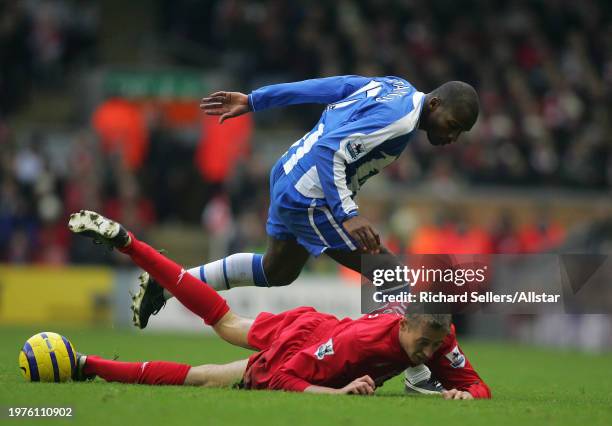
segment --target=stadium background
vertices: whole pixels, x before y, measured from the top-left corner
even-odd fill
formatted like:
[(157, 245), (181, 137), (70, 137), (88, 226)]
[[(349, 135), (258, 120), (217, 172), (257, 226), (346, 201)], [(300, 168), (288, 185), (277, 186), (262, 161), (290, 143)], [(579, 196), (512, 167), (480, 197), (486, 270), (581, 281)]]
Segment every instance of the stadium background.
[[(216, 89), (248, 91), (265, 84), (340, 74), (400, 75), (426, 93), (445, 80), (464, 80), (477, 87), (483, 107), (477, 125), (454, 146), (436, 150), (419, 134), (394, 165), (367, 185), (357, 199), (364, 215), (374, 221), (389, 248), (399, 253), (610, 253), (612, 249), (612, 154), (610, 102), (612, 98), (612, 8), (610, 2), (555, 0), (525, 1), (372, 1), (140, 0), (131, 1), (9, 0), (0, 3), (0, 332), (13, 336), (52, 324), (57, 331), (79, 329), (104, 333), (129, 327), (128, 289), (133, 288), (136, 271), (123, 258), (70, 235), (65, 226), (68, 213), (84, 208), (97, 210), (118, 220), (181, 263), (192, 266), (236, 252), (264, 250), (268, 170), (282, 152), (310, 128), (321, 112), (321, 106), (299, 106), (242, 117), (220, 126), (198, 113), (199, 98)], [(457, 317), (463, 338), (564, 348), (608, 354), (612, 344), (612, 319), (605, 315), (472, 317)], [(323, 258), (310, 262), (296, 284), (284, 289), (240, 289), (225, 293), (236, 310), (249, 315), (308, 303), (341, 315), (355, 315), (359, 305), (356, 276)], [(151, 332), (203, 331), (201, 323), (172, 302), (151, 324)], [(85, 332), (73, 332), (87, 341)]]

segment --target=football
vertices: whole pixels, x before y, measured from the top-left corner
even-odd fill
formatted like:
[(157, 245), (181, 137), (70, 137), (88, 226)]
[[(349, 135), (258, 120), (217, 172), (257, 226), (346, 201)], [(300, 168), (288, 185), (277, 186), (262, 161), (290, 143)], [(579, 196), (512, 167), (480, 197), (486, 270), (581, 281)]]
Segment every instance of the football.
[(56, 333), (50, 332), (41, 332), (29, 338), (25, 343), (19, 355), (19, 367), (25, 380), (35, 382), (64, 382), (70, 379), (75, 368), (76, 362), (76, 352), (73, 346), (68, 339)]

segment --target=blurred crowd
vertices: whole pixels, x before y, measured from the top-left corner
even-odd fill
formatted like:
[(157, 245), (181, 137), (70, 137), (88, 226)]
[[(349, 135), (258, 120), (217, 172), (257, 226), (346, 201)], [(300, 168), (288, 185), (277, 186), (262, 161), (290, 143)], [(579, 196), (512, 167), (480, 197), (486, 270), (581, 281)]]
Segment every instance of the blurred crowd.
[[(612, 188), (611, 100), (612, 96), (612, 3), (601, 1), (544, 0), (540, 1), (360, 0), (319, 1), (237, 0), (158, 0), (156, 12), (159, 32), (150, 36), (177, 45), (198, 46), (205, 57), (190, 58), (182, 52), (163, 56), (170, 65), (185, 65), (220, 70), (235, 79), (237, 88), (246, 90), (270, 83), (341, 74), (394, 75), (404, 77), (425, 93), (446, 80), (462, 79), (477, 87), (483, 108), (478, 123), (457, 145), (441, 149), (430, 146), (420, 135), (378, 181), (419, 186), (446, 195), (469, 186), (491, 184), (608, 190)], [(266, 167), (275, 159), (261, 158), (256, 146), (223, 182), (207, 182), (194, 163), (200, 135), (190, 129), (171, 127), (155, 116), (146, 116), (146, 152), (140, 168), (125, 167), (118, 153), (104, 149), (99, 132), (87, 122), (71, 123), (72, 130), (53, 134), (38, 129), (15, 134), (7, 123), (29, 103), (35, 102), (36, 88), (69, 86), (71, 74), (89, 72), (99, 66), (96, 50), (100, 42), (100, 7), (98, 2), (60, 0), (0, 1), (0, 261), (51, 263), (113, 261), (69, 236), (64, 225), (68, 213), (86, 206), (117, 218), (142, 234), (155, 224), (175, 222), (198, 224), (222, 247), (216, 258), (228, 252), (258, 250), (264, 243), (268, 184)], [(476, 225), (452, 214), (405, 232), (388, 232), (388, 245), (400, 252), (467, 251), (517, 253), (550, 250), (562, 243), (567, 231), (547, 217), (538, 217), (528, 224), (515, 225), (511, 215), (501, 215), (496, 223)], [(321, 110), (320, 105), (285, 109), (272, 120), (258, 122), (258, 129), (288, 125), (300, 132), (311, 127)], [(390, 216), (379, 218), (382, 224), (394, 219)]]
[(66, 226), (68, 215), (81, 209), (96, 210), (119, 221), (138, 235), (147, 238), (147, 233), (153, 226), (165, 223), (201, 226), (201, 239), (213, 241), (211, 245), (224, 252), (260, 247), (265, 241), (264, 225), (266, 216), (268, 169), (261, 162), (251, 161), (239, 164), (234, 174), (224, 183), (206, 183), (194, 163), (194, 148), (190, 142), (169, 135), (163, 126), (153, 126), (144, 165), (138, 170), (131, 170), (120, 157), (120, 152), (105, 151), (98, 134), (85, 128), (77, 132), (31, 133), (24, 141), (16, 141), (9, 129), (0, 125), (0, 250), (0, 262), (62, 264), (69, 263), (117, 263), (120, 258), (91, 245), (86, 239), (72, 237)]
[(34, 95), (37, 89), (49, 87), (61, 87), (69, 84), (68, 77), (72, 71), (87, 69), (95, 64), (98, 35), (99, 15), (98, 5), (94, 2), (79, 0), (74, 1), (58, 0), (2, 0), (0, 4), (0, 118), (15, 112), (29, 102), (35, 102)]
[(562, 245), (566, 239), (567, 230), (544, 211), (533, 210), (530, 220), (519, 223), (511, 213), (503, 210), (491, 224), (469, 218), (456, 209), (439, 210), (430, 218), (417, 217), (408, 207), (391, 214), (389, 225), (385, 230), (387, 235), (386, 244), (392, 252), (410, 254), (435, 254), (439, 253), (470, 254), (507, 254), (540, 253), (554, 251)]
[[(192, 147), (165, 134), (163, 128), (152, 131), (151, 144), (143, 167), (139, 171), (130, 170), (116, 153), (104, 153), (97, 134), (88, 130), (68, 134), (44, 135), (33, 132), (27, 141), (17, 144), (7, 142), (8, 131), (0, 129), (0, 226), (0, 262), (61, 264), (72, 263), (116, 263), (120, 259), (93, 246), (88, 239), (72, 238), (65, 225), (69, 214), (84, 208), (101, 212), (119, 221), (144, 239), (153, 226), (165, 223), (200, 225), (201, 239), (210, 241), (208, 258), (218, 258), (234, 252), (261, 252), (265, 246), (265, 225), (268, 201), (268, 169), (263, 161), (256, 159), (239, 163), (235, 172), (224, 183), (206, 184), (194, 165)], [(393, 207), (384, 203), (376, 207), (385, 211), (371, 217), (384, 236), (384, 244), (396, 253), (536, 253), (554, 250), (565, 241), (567, 230), (544, 212), (531, 214), (531, 221), (518, 223), (512, 213), (502, 213), (495, 222), (487, 224), (469, 217), (456, 209), (441, 209), (431, 217), (421, 217), (412, 212), (410, 205)]]

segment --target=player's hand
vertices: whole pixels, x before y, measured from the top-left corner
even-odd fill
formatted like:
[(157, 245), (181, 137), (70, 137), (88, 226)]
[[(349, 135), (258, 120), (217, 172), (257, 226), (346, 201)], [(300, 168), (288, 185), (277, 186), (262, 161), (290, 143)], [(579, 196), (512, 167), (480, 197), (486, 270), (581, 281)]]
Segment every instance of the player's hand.
[(355, 216), (350, 218), (343, 223), (343, 227), (358, 244), (363, 251), (373, 254), (378, 254), (380, 251), (380, 237), (368, 220), (360, 216)]
[(370, 395), (374, 394), (376, 387), (375, 383), (369, 375), (365, 375), (353, 381), (344, 387), (339, 390), (341, 394), (349, 394)]
[(475, 398), (468, 392), (464, 391), (460, 391), (456, 389), (450, 389), (452, 390), (443, 391), (442, 394), (443, 398), (449, 400), (449, 399), (460, 400), (470, 400)]
[(210, 94), (208, 97), (201, 98), (200, 107), (207, 115), (220, 115), (219, 122), (221, 125), (226, 119), (236, 117), (251, 111), (247, 95), (239, 92), (230, 92), (221, 91)]

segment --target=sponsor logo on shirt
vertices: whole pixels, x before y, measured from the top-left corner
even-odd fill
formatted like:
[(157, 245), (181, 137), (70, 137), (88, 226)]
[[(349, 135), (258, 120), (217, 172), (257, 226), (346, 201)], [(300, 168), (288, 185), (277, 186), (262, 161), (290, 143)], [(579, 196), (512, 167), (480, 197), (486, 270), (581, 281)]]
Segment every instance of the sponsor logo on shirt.
[(316, 356), (318, 360), (322, 360), (325, 356), (334, 354), (333, 343), (332, 338), (330, 338), (327, 342), (318, 347), (318, 348), (315, 353), (315, 357)]
[(465, 357), (460, 351), (458, 347), (459, 346), (455, 346), (452, 351), (448, 353), (445, 355), (446, 357), (450, 362), (452, 368), (463, 368), (465, 365), (465, 361), (466, 363)]

